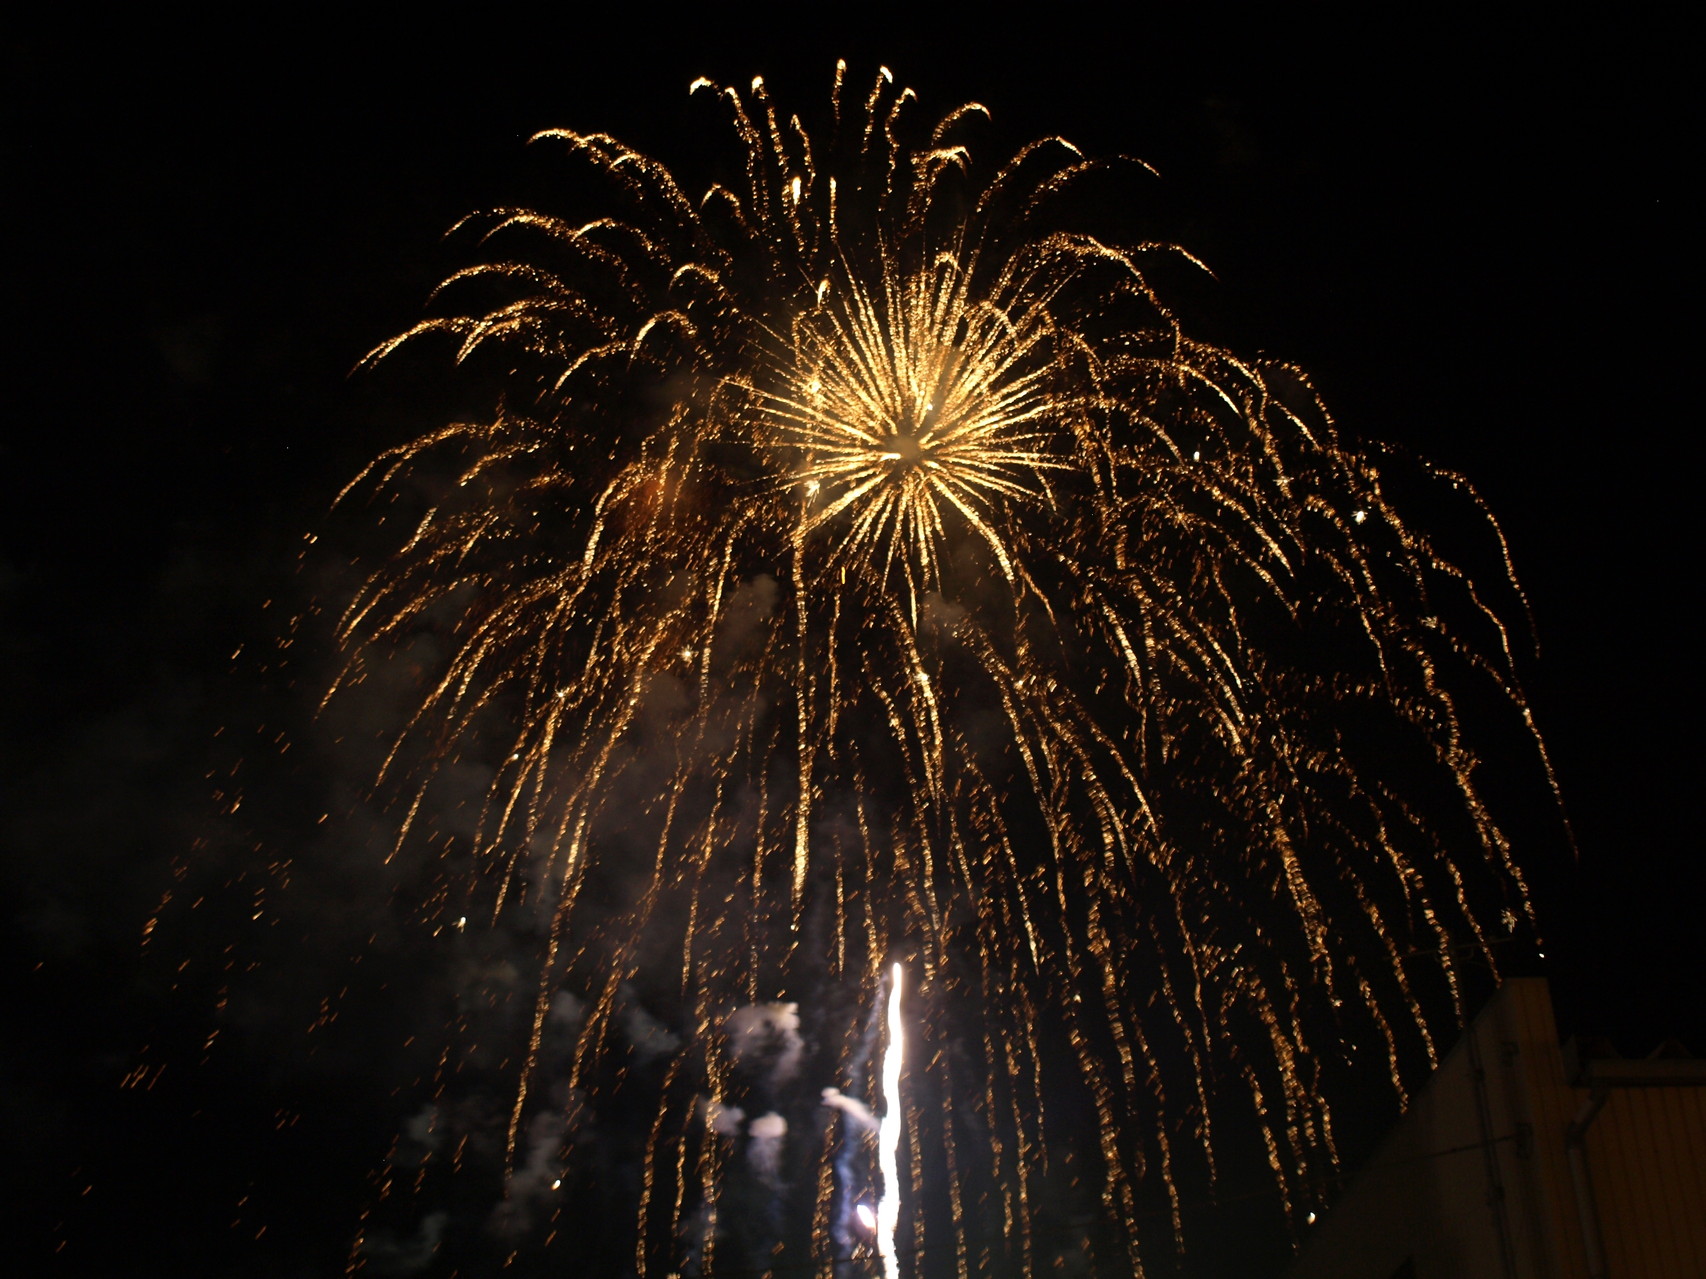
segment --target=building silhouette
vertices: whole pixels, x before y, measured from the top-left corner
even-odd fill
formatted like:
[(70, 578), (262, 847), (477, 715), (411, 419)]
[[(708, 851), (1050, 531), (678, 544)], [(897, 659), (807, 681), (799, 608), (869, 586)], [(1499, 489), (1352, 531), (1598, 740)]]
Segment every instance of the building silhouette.
[(1549, 989), (1543, 978), (1508, 979), (1470, 1026), (1369, 1162), (1312, 1226), (1286, 1279), (1706, 1279), (1706, 1063), (1671, 1042), (1643, 1060), (1558, 1043)]

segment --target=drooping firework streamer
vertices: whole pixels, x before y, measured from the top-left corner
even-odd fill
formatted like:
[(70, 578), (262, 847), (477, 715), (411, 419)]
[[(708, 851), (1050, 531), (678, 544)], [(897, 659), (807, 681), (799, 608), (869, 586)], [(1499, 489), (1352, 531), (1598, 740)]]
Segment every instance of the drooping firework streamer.
[[(909, 1199), (927, 1269), (1036, 1271), (1054, 1264), (1034, 1224), (1093, 1211), (1112, 1264), (1140, 1272), (1146, 1194), (1182, 1229), (1177, 1147), (1213, 1175), (1218, 1114), (1242, 1110), (1289, 1211), (1306, 1210), (1305, 1173), (1336, 1158), (1325, 1059), (1371, 1042), (1400, 1093), (1407, 1059), (1433, 1057), (1438, 1023), (1464, 1015), (1464, 965), (1491, 967), (1531, 911), (1507, 838), (1484, 799), (1464, 697), (1500, 706), (1535, 745), (1503, 613), (1522, 609), (1497, 527), (1461, 478), (1351, 446), (1296, 368), (1237, 356), (1188, 336), (1151, 283), (1157, 262), (1191, 260), (1167, 245), (1111, 243), (1083, 229), (1085, 193), (1119, 167), (1047, 137), (985, 171), (968, 141), (989, 113), (972, 103), (924, 125), (887, 70), (853, 103), (838, 67), (825, 129), (782, 115), (763, 84), (711, 90), (731, 120), (736, 170), (691, 198), (667, 167), (602, 133), (542, 132), (609, 211), (584, 223), (510, 207), (466, 219), (489, 257), (447, 279), (431, 317), (371, 354), (387, 364), (436, 338), (491, 396), (491, 411), (438, 426), (381, 456), (344, 494), (399, 532), (342, 618), (346, 687), (380, 674), (419, 688), (380, 773), (399, 813), (397, 848), (432, 847), (441, 865), (422, 912), (515, 937), (524, 970), (528, 1027), (510, 1067), (509, 1146), (548, 1107), (588, 1126), (652, 1088), (635, 1203), (577, 1197), (601, 1227), (631, 1210), (639, 1268), (725, 1255), (742, 1222), (722, 1201), (739, 1142), (703, 1117), (744, 1087), (788, 1135), (766, 1195), (799, 1195), (793, 1235), (748, 1239), (751, 1255), (829, 1261), (827, 1154), (812, 1144), (817, 1093), (856, 1049), (825, 1005), (880, 984), (887, 955), (912, 955), (918, 1036)], [(787, 1078), (726, 1061), (718, 1032), (734, 1007), (797, 1002), (815, 1049)], [(1468, 513), (1495, 572), (1479, 585), (1410, 514), (1437, 498)], [(639, 991), (671, 1028), (668, 1052), (625, 1042), (623, 1013)], [(537, 1230), (554, 1239), (570, 1225), (558, 1204)], [(489, 776), (469, 817), (468, 777)]]

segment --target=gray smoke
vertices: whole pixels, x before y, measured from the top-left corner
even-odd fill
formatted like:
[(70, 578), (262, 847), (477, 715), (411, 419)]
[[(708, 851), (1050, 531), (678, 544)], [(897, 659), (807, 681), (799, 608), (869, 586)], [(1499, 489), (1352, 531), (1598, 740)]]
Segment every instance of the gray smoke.
[(752, 1121), (747, 1127), (748, 1143), (747, 1152), (749, 1162), (759, 1177), (773, 1187), (778, 1183), (783, 1143), (788, 1131), (787, 1123), (780, 1114), (769, 1112)]
[(412, 1235), (405, 1237), (383, 1230), (376, 1230), (362, 1240), (361, 1254), (370, 1269), (380, 1275), (408, 1275), (422, 1272), (430, 1266), (438, 1250), (444, 1230), (449, 1220), (449, 1212), (439, 1210), (423, 1218)]
[(797, 1003), (773, 1002), (742, 1007), (729, 1015), (723, 1026), (729, 1038), (730, 1052), (737, 1067), (766, 1080), (772, 1088), (781, 1089), (797, 1076), (805, 1044), (799, 1033), (800, 1023)]

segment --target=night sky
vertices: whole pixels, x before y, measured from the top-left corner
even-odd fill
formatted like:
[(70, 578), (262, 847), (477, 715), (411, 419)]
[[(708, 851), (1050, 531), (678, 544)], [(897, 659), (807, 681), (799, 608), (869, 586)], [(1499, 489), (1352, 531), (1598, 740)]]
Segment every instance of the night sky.
[[(1695, 589), (1691, 407), (1682, 396), (1697, 247), (1684, 241), (1681, 38), (1639, 18), (1608, 27), (1496, 16), (1339, 21), (1311, 4), (1285, 20), (1100, 18), (1098, 9), (1059, 4), (991, 33), (967, 16), (810, 17), (669, 27), (655, 14), (590, 22), (392, 19), (308, 28), (250, 13), (229, 27), (175, 24), (8, 34), (3, 49), (7, 356), (0, 557), (0, 872), (6, 1000), (0, 1083), (14, 1250), (45, 1274), (338, 1274), (369, 1175), (397, 1127), (371, 1069), (295, 1066), (283, 1008), (316, 1001), (324, 970), (275, 943), (244, 997), (257, 1006), (202, 1066), (206, 984), (169, 989), (180, 951), (201, 971), (247, 906), (219, 901), (143, 955), (141, 929), (183, 860), (189, 884), (225, 882), (245, 855), (213, 791), (239, 756), (255, 806), (244, 828), (275, 851), (304, 827), (299, 808), (351, 779), (231, 743), (304, 711), (253, 658), (315, 591), (297, 572), (297, 551), (353, 470), (436, 410), (348, 371), (366, 350), (417, 319), (432, 284), (465, 261), (440, 235), (473, 208), (551, 200), (550, 167), (522, 145), (540, 127), (605, 130), (671, 163), (707, 135), (685, 88), (700, 73), (737, 84), (760, 72), (784, 103), (816, 104), (840, 55), (862, 82), (884, 62), (935, 111), (972, 98), (989, 104), (1003, 140), (1060, 132), (1093, 154), (1133, 153), (1162, 172), (1130, 226), (1190, 248), (1216, 272), (1175, 299), (1197, 335), (1308, 368), (1347, 436), (1399, 443), (1474, 480), (1507, 532), (1541, 649), (1519, 666), (1557, 769), (1580, 860), (1519, 760), (1508, 811), (1539, 907), (1561, 1026), (1641, 1055), (1670, 1035), (1706, 1052), (1695, 894), (1698, 677), (1682, 618)], [(119, 1086), (141, 1062), (167, 1067), (154, 1090)], [(331, 665), (310, 652), (289, 669), (305, 688)]]

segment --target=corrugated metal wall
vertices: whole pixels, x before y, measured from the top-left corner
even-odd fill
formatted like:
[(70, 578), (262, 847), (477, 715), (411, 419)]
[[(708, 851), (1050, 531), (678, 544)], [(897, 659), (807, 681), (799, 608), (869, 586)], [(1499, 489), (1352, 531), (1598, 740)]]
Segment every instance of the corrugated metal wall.
[(1587, 1149), (1599, 1208), (1610, 1275), (1662, 1279), (1706, 1279), (1706, 1087), (1615, 1088), (1588, 1134)]
[[(1387, 1279), (1400, 1251), (1414, 1263), (1417, 1279), (1457, 1279), (1464, 1274), (1513, 1279), (1588, 1279), (1590, 1271), (1566, 1136), (1593, 1094), (1568, 1078), (1545, 980), (1530, 978), (1508, 981), (1466, 1032), (1364, 1173), (1327, 1215), (1290, 1273), (1298, 1279)], [(1706, 1086), (1677, 1084), (1607, 1087), (1604, 1104), (1587, 1130), (1586, 1157), (1608, 1279), (1706, 1279)], [(1493, 1131), (1480, 1134), (1493, 1158), (1414, 1159), (1419, 1153), (1453, 1150), (1489, 1122)], [(1706, 1076), (1706, 1061), (1677, 1069)], [(1643, 1065), (1622, 1073), (1639, 1077)]]
[[(1612, 1086), (1586, 1134), (1587, 1160), (1609, 1279), (1706, 1279), (1706, 1086)], [(1522, 1029), (1530, 1095), (1534, 1099), (1540, 1172), (1548, 1183), (1561, 1279), (1588, 1275), (1574, 1186), (1568, 1166), (1565, 1133), (1591, 1097), (1591, 1089), (1569, 1083), (1557, 1041), (1548, 988), (1540, 978), (1509, 981), (1497, 1001)]]

